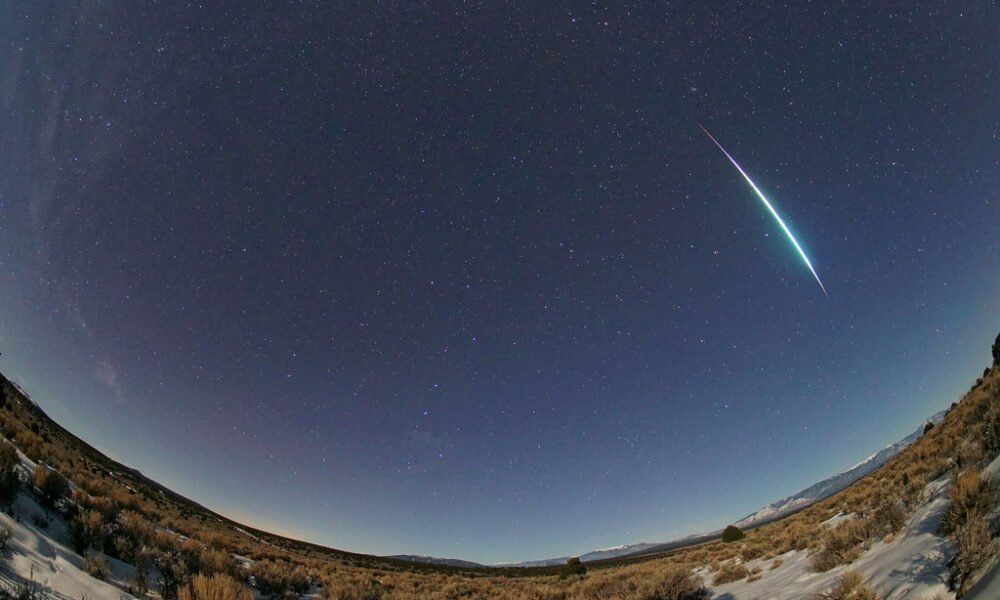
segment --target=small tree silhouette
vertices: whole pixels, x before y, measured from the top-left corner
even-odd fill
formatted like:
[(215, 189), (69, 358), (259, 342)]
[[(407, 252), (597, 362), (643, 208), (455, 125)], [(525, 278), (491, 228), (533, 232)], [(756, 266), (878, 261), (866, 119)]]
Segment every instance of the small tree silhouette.
[(1000, 366), (1000, 335), (999, 333), (992, 347), (993, 367)]
[(564, 577), (571, 575), (583, 574), (586, 573), (586, 568), (581, 561), (579, 557), (570, 557), (564, 565), (561, 575)]
[(734, 525), (731, 525), (726, 527), (723, 533), (722, 538), (723, 542), (729, 543), (743, 539), (745, 535), (742, 530)]

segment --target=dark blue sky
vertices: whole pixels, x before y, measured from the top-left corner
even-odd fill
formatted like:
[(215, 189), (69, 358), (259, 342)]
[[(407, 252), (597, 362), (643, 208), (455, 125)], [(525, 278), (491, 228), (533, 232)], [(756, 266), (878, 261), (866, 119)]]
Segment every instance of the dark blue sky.
[[(495, 562), (564, 555), (637, 540), (658, 541), (718, 527), (862, 459), (959, 397), (986, 363), (999, 312), (1000, 9), (989, 3), (881, 3), (871, 8), (749, 3), (340, 3), (336, 8), (290, 3), (263, 10), (246, 3), (112, 3), (0, 7), (0, 367), (61, 423), (113, 456), (226, 515), (332, 546), (371, 553), (419, 553)], [(795, 231), (830, 293), (828, 298), (739, 174), (697, 126), (710, 129), (763, 189)]]

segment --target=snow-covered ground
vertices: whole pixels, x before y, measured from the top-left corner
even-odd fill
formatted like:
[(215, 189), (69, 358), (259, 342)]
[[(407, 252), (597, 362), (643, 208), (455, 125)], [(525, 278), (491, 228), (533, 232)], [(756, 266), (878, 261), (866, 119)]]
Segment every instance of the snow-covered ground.
[(18, 580), (26, 581), (33, 580), (39, 589), (47, 590), (55, 600), (69, 600), (130, 599), (135, 597), (124, 591), (132, 575), (132, 567), (114, 559), (108, 558), (111, 573), (108, 579), (121, 587), (91, 577), (83, 568), (83, 558), (72, 550), (63, 521), (55, 516), (43, 530), (31, 522), (34, 515), (45, 516), (45, 510), (25, 494), (20, 494), (14, 505), (16, 519), (4, 513), (0, 513), (0, 525), (10, 531), (7, 557), (0, 559), (0, 578), (8, 585)]

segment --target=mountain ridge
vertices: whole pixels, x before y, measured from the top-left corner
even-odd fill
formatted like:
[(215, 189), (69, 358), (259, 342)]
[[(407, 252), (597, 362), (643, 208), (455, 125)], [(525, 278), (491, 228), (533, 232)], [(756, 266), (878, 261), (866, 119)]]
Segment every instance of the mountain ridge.
[[(948, 410), (942, 410), (928, 417), (915, 431), (898, 441), (888, 445), (846, 470), (838, 473), (811, 485), (796, 493), (766, 505), (733, 524), (742, 529), (758, 526), (807, 507), (842, 490), (884, 464), (922, 435), (928, 423), (936, 425), (942, 420)], [(671, 547), (684, 540), (721, 534), (721, 530), (701, 534), (694, 534), (671, 542), (626, 544), (598, 550), (594, 550), (578, 555), (582, 563), (639, 554), (656, 547)], [(554, 566), (566, 563), (570, 556), (556, 558), (533, 560), (495, 566), (512, 567)]]

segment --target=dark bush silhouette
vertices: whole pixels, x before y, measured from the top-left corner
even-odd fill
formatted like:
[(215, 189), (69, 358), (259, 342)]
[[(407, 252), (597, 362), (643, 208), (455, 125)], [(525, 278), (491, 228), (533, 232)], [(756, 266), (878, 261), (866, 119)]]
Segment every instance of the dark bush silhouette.
[(33, 474), (34, 484), (39, 489), (41, 503), (48, 508), (54, 508), (58, 502), (69, 495), (70, 489), (69, 482), (58, 472), (40, 465), (36, 465)]
[(586, 573), (587, 569), (579, 557), (573, 557), (568, 559), (563, 568), (560, 574), (563, 578), (573, 575), (582, 575)]
[(0, 441), (0, 508), (9, 513), (20, 485), (20, 480), (16, 468), (19, 463), (16, 450), (13, 445), (5, 441)]
[(722, 541), (728, 543), (736, 541), (743, 539), (745, 535), (742, 530), (734, 525), (726, 526), (722, 536)]
[(107, 530), (102, 515), (97, 511), (92, 509), (76, 510), (74, 515), (69, 519), (68, 528), (75, 550), (82, 555), (89, 550), (102, 550), (107, 536)]
[(993, 344), (992, 349), (993, 363), (993, 367), (1000, 366), (1000, 334), (998, 334), (996, 339)]

